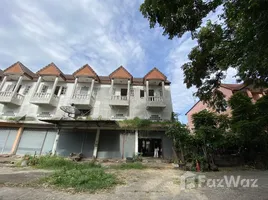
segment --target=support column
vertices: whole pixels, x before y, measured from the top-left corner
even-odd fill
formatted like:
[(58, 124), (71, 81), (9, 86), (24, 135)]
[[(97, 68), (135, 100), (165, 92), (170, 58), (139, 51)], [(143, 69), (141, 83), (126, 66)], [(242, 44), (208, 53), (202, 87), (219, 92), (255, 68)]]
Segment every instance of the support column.
[(146, 97), (147, 97), (146, 101), (150, 100), (149, 99), (149, 81), (147, 79), (146, 84)]
[(23, 77), (24, 76), (20, 76), (20, 77), (17, 82), (13, 92), (14, 95), (16, 93), (22, 81)]
[(72, 92), (71, 93), (71, 97), (72, 99), (74, 95), (76, 90), (78, 79), (79, 78), (75, 78), (75, 80)]
[(165, 84), (163, 80), (162, 82), (162, 98), (164, 102), (165, 100)]
[(139, 154), (138, 153), (138, 130), (135, 130), (135, 155)]
[(58, 144), (60, 133), (60, 129), (58, 129), (55, 139), (53, 145), (52, 151), (52, 155), (56, 155), (57, 144)]
[(11, 152), (11, 154), (16, 154), (16, 153), (20, 140), (23, 130), (23, 127), (20, 127), (18, 130), (15, 141), (13, 144)]
[(93, 154), (93, 158), (96, 159), (97, 157), (98, 148), (99, 140), (100, 133), (100, 129), (97, 129), (96, 137), (95, 140)]
[(114, 83), (114, 79), (112, 79), (111, 82), (110, 95), (111, 97), (113, 94), (113, 89)]
[(92, 79), (90, 91), (90, 98), (92, 96), (94, 85), (95, 80), (93, 79)]
[(127, 94), (128, 101), (130, 101), (130, 80), (128, 80)]
[(35, 97), (34, 96), (37, 92), (42, 79), (42, 78), (40, 75), (39, 77), (33, 91), (31, 98)]
[(56, 77), (51, 91), (50, 102), (52, 100), (54, 93), (58, 83), (58, 77)]
[(2, 91), (2, 89), (6, 81), (7, 77), (8, 76), (4, 76), (4, 77), (0, 85), (0, 91)]

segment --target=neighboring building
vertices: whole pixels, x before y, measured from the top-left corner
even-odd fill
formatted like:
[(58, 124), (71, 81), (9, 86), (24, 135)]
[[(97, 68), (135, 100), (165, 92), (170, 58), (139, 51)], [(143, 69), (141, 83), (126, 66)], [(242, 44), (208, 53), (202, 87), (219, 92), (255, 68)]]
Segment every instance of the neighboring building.
[[(2, 80), (0, 87), (0, 113), (2, 113), (0, 124), (0, 154), (9, 153), (21, 155), (28, 154), (44, 154), (51, 152), (66, 156), (73, 152), (78, 153), (82, 152), (86, 157), (111, 158), (120, 158), (131, 157), (136, 153), (143, 151), (145, 155), (152, 156), (155, 147), (162, 148), (163, 157), (168, 158), (172, 157), (172, 142), (165, 135), (165, 128), (161, 128), (146, 130), (129, 130), (118, 126), (118, 121), (137, 117), (154, 121), (161, 121), (170, 120), (172, 109), (172, 105), (170, 89), (170, 83), (165, 75), (155, 68), (141, 78), (134, 78), (122, 65), (108, 76), (100, 76), (88, 65), (83, 66), (72, 74), (65, 74), (53, 63), (34, 73), (18, 61), (0, 73)], [(70, 106), (72, 103), (83, 114), (75, 120), (66, 117), (69, 115), (60, 110), (61, 106)]]
[[(225, 95), (225, 99), (228, 101), (232, 95), (236, 92), (243, 92), (252, 99), (253, 103), (267, 93), (266, 92), (266, 91), (262, 89), (258, 88), (253, 88), (252, 86), (248, 86), (243, 84), (221, 84), (218, 90), (222, 92)], [(211, 108), (205, 103), (201, 101), (198, 101), (198, 102), (194, 104), (194, 106), (190, 108), (190, 110), (186, 113), (188, 121), (188, 127), (189, 127), (191, 131), (194, 127), (192, 119), (192, 115), (201, 111), (205, 109), (212, 111), (214, 110)], [(231, 108), (229, 107), (227, 107), (226, 111), (221, 113), (222, 114), (232, 115), (231, 114)]]

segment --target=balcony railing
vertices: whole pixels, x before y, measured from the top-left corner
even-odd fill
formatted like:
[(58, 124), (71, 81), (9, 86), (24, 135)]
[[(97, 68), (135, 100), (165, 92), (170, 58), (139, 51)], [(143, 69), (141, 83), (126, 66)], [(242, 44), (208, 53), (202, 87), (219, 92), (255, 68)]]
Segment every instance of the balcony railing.
[[(59, 99), (59, 97), (57, 95), (49, 93), (35, 93), (31, 100), (31, 103), (38, 105), (46, 105), (57, 106)], [(52, 94), (52, 99), (51, 97)]]
[(158, 106), (158, 108), (162, 108), (166, 107), (166, 105), (164, 101), (164, 98), (162, 97), (149, 96), (147, 99), (147, 108), (153, 107), (157, 108)]
[(129, 106), (129, 100), (127, 96), (116, 95), (112, 95), (110, 101), (110, 106)]
[(111, 98), (111, 100), (121, 100), (119, 101), (123, 100), (121, 101), (127, 101), (128, 100), (127, 96), (113, 95)]
[(94, 106), (95, 99), (92, 95), (86, 94), (74, 94), (71, 99), (71, 103), (74, 103), (78, 108), (81, 107), (79, 108), (84, 108), (86, 109)]
[(24, 99), (24, 96), (15, 92), (9, 91), (3, 91), (1, 92), (0, 93), (0, 103), (7, 104), (21, 105)]

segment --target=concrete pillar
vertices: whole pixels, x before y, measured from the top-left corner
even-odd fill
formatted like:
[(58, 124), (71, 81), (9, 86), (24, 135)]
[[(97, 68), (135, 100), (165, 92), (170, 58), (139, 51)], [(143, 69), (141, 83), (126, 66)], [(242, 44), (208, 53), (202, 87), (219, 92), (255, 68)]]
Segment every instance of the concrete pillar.
[(4, 77), (0, 85), (0, 91), (2, 91), (2, 89), (6, 81), (7, 77), (8, 76), (4, 76)]
[(111, 82), (110, 95), (111, 97), (113, 94), (113, 89), (114, 83), (114, 79), (112, 79)]
[(138, 130), (135, 130), (135, 155), (139, 154), (138, 153)]
[(146, 99), (148, 102), (149, 98), (149, 81), (147, 79), (146, 84)]
[(16, 153), (20, 140), (23, 130), (23, 127), (20, 127), (18, 130), (15, 141), (13, 144), (11, 152), (11, 154), (16, 154)]
[(75, 93), (78, 80), (78, 78), (75, 78), (75, 80), (72, 92), (71, 93), (71, 97), (72, 99)]
[(98, 146), (99, 143), (100, 129), (97, 129), (96, 137), (95, 140), (93, 154), (93, 158), (97, 158)]
[(20, 77), (17, 82), (13, 92), (14, 95), (16, 93), (18, 89), (21, 84), (23, 77), (24, 76), (20, 76)]
[(162, 84), (162, 98), (164, 102), (165, 100), (165, 84), (163, 80), (161, 84)]
[(53, 97), (54, 93), (58, 83), (58, 79), (60, 78), (56, 77), (51, 91), (50, 100), (51, 101)]
[(95, 80), (93, 79), (92, 79), (90, 91), (90, 98), (93, 94), (94, 84)]
[(56, 155), (57, 144), (58, 144), (60, 134), (60, 130), (59, 128), (55, 138), (53, 145), (52, 151), (52, 155)]
[(42, 78), (40, 75), (39, 77), (36, 84), (35, 85), (31, 98), (33, 98), (35, 94), (36, 93), (37, 93), (39, 86), (41, 82)]
[(130, 80), (128, 80), (127, 94), (128, 102), (130, 99)]

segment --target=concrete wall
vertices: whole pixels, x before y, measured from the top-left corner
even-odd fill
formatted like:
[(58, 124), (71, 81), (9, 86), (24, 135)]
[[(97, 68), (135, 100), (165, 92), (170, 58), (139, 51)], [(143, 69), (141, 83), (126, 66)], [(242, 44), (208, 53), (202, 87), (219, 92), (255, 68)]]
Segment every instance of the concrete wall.
[[(146, 110), (146, 93), (144, 98), (140, 98), (140, 90), (146, 91), (145, 86), (130, 86), (134, 91), (134, 96), (130, 96), (130, 107), (110, 107), (109, 103), (110, 101), (110, 91), (111, 85), (107, 84), (103, 84), (95, 83), (94, 86), (93, 92), (96, 96), (96, 100), (91, 113), (92, 118), (110, 119), (114, 119), (113, 116), (120, 113), (124, 114), (127, 118), (131, 119), (137, 117), (147, 119), (153, 114), (158, 114), (162, 120), (169, 120), (171, 116), (172, 108), (170, 89), (170, 86), (166, 85), (164, 93), (165, 97), (166, 107), (163, 109), (153, 109)], [(30, 90), (26, 96), (25, 94), (24, 100), (21, 106), (7, 105), (8, 104), (2, 105), (0, 103), (0, 113), (4, 114), (3, 113), (7, 111), (13, 111), (16, 116), (21, 116), (25, 115), (29, 116), (36, 117), (41, 113), (45, 111), (49, 112), (54, 117), (61, 117), (66, 114), (60, 110), (60, 106), (70, 105), (71, 99), (74, 83), (68, 83), (61, 81), (58, 82), (58, 86), (63, 86), (67, 87), (66, 94), (59, 96), (59, 102), (57, 107), (47, 106), (38, 106), (30, 103), (30, 99), (34, 92), (34, 86), (37, 82), (27, 81), (22, 81), (22, 87), (19, 93), (22, 94), (26, 86), (30, 85), (31, 86)], [(53, 82), (41, 82), (38, 91), (40, 91), (42, 87), (42, 83), (49, 86), (48, 93), (51, 92)], [(149, 86), (149, 88), (155, 90), (155, 96), (160, 95), (159, 92), (162, 86)], [(123, 85), (119, 85), (115, 84), (113, 88), (119, 92), (123, 88), (127, 88), (127, 84)], [(17, 82), (11, 81), (7, 81), (2, 90), (3, 92), (8, 85)], [(77, 87), (86, 86), (90, 87), (91, 83), (79, 83)]]

